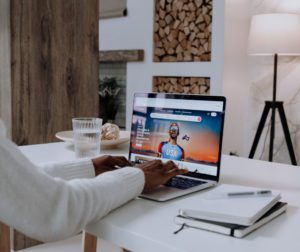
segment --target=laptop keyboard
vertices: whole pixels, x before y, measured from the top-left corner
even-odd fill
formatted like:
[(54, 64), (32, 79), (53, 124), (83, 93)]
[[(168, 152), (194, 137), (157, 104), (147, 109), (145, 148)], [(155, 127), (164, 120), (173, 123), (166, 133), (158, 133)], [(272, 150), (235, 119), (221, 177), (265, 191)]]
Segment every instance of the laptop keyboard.
[(165, 184), (165, 186), (170, 187), (172, 187), (180, 189), (186, 189), (203, 184), (208, 182), (203, 181), (186, 178), (178, 177), (174, 177)]

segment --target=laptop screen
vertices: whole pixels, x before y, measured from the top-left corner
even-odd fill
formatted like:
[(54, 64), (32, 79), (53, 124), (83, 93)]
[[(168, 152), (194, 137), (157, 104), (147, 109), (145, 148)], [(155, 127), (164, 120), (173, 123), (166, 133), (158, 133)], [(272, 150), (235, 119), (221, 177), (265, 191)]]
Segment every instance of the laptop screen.
[(225, 97), (194, 95), (183, 95), (146, 93), (148, 94), (135, 94), (133, 108), (133, 113), (131, 129), (131, 137), (129, 158), (131, 162), (140, 163), (153, 159), (172, 160), (181, 167), (189, 170), (187, 176), (198, 177), (208, 179), (218, 180), (220, 164), (223, 126), (224, 121)]

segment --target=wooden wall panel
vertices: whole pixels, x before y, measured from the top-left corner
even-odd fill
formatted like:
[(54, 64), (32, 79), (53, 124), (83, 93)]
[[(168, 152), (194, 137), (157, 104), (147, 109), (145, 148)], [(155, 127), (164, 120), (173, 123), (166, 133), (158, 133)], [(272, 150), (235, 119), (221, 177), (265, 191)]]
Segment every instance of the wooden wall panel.
[(12, 0), (11, 5), (12, 87), (12, 136), (14, 141), (21, 145), (47, 142), (55, 140), (55, 133), (62, 130), (71, 129), (71, 118), (77, 116), (98, 116), (98, 52), (98, 0), (17, 0)]
[[(98, 0), (11, 0), (10, 10), (11, 40), (11, 61), (12, 139), (19, 145), (42, 143), (55, 141), (55, 132), (71, 129), (71, 118), (81, 116), (98, 116), (99, 112), (98, 81), (99, 72), (98, 65), (98, 56), (99, 52), (98, 40), (99, 36), (98, 32)], [(29, 239), (16, 231), (14, 231), (14, 249), (17, 250), (37, 244), (39, 242)]]

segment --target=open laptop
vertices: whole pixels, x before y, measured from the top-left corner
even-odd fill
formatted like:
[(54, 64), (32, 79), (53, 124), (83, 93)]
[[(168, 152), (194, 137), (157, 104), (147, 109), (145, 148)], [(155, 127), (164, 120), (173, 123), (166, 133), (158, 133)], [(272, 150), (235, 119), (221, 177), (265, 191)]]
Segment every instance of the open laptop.
[(225, 97), (217, 96), (189, 95), (157, 93), (136, 93), (134, 97), (129, 156), (129, 160), (136, 164), (155, 159), (160, 159), (163, 161), (173, 160), (180, 168), (185, 168), (190, 171), (186, 174), (177, 176), (173, 178), (165, 185), (148, 194), (142, 194), (141, 197), (159, 201), (164, 201), (213, 186), (217, 184), (219, 180), (223, 129), (224, 122), (225, 102)]

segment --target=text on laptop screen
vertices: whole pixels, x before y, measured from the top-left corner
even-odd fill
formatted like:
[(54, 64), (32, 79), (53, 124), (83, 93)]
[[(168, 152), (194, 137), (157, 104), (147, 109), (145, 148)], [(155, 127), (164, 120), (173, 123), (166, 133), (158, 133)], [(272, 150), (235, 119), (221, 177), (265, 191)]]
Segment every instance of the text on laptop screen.
[(223, 101), (197, 100), (189, 100), (166, 98), (135, 97), (133, 111), (131, 135), (131, 152), (130, 159), (134, 162), (139, 163), (153, 159), (172, 160), (181, 167), (187, 169), (191, 172), (198, 172), (204, 174), (215, 176), (217, 175), (217, 169), (219, 161), (219, 150), (221, 138), (223, 105)]

